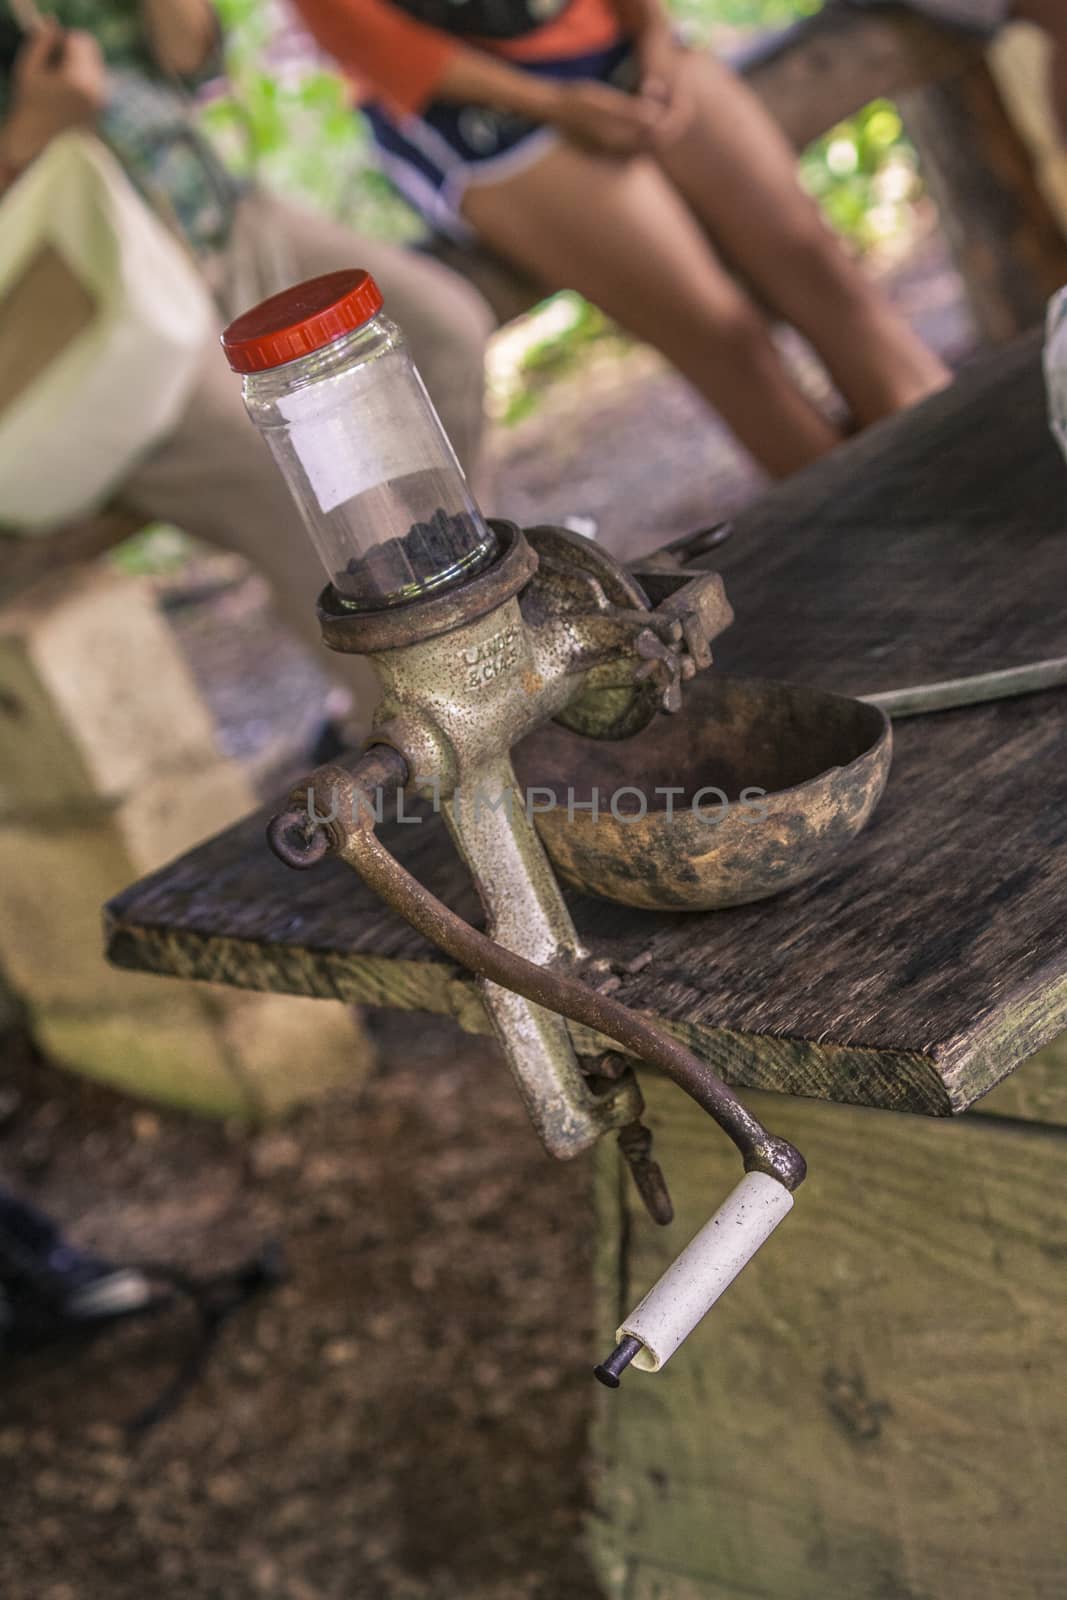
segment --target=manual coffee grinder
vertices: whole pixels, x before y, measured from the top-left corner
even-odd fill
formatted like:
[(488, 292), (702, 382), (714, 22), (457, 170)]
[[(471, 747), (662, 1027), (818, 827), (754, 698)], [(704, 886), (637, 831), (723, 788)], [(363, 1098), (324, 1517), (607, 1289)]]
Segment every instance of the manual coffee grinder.
[[(612, 1388), (626, 1367), (658, 1371), (791, 1208), (806, 1165), (792, 1145), (768, 1132), (710, 1067), (659, 1025), (597, 990), (559, 884), (512, 768), (512, 746), (549, 722), (588, 741), (630, 741), (640, 751), (643, 729), (681, 709), (686, 684), (711, 665), (711, 642), (733, 619), (720, 579), (713, 571), (687, 572), (668, 559), (654, 565), (643, 584), (595, 544), (560, 527), (520, 528), (482, 516), (396, 326), (382, 312), (382, 296), (365, 271), (333, 273), (287, 290), (240, 317), (222, 337), (231, 368), (243, 375), (246, 408), (268, 443), (330, 577), (318, 603), (323, 639), (330, 649), (368, 656), (383, 691), (369, 742), (357, 762), (322, 766), (301, 783), (268, 831), (271, 847), (288, 866), (306, 869), (330, 852), (339, 856), (422, 934), (473, 973), (534, 1127), (552, 1157), (570, 1159), (615, 1130), (650, 1213), (661, 1224), (672, 1220), (670, 1201), (645, 1128), (632, 1059), (662, 1070), (705, 1109), (741, 1152), (744, 1174), (732, 1193), (618, 1330), (618, 1347), (595, 1371)], [(386, 801), (433, 800), (470, 871), (487, 915), (484, 934), (453, 913), (401, 867), (375, 832)], [(568, 1019), (613, 1042), (622, 1054), (582, 1063), (571, 1041)], [(593, 841), (590, 873), (596, 879), (597, 818), (581, 815)]]

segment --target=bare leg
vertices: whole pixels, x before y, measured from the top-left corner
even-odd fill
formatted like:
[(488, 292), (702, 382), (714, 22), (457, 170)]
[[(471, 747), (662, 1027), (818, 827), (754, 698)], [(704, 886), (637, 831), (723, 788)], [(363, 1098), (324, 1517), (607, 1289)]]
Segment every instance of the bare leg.
[(687, 56), (685, 66), (696, 110), (684, 134), (659, 154), (661, 165), (711, 235), (775, 310), (812, 341), (859, 420), (864, 425), (912, 404), (950, 381), (947, 369), (896, 314), (827, 227), (816, 206), (797, 181), (795, 153), (749, 89), (711, 56), (703, 53)]
[(464, 202), (465, 217), (494, 248), (538, 276), (549, 288), (576, 288), (634, 334), (658, 347), (725, 418), (739, 439), (773, 475), (784, 476), (831, 450), (840, 437), (794, 384), (780, 360), (762, 314), (724, 270), (685, 203), (651, 160), (616, 162), (562, 143), (532, 167), (500, 183), (469, 187)]
[(1053, 47), (1050, 65), (1050, 84), (1051, 96), (1062, 139), (1067, 143), (1067, 8), (1062, 0), (1016, 0), (1014, 11), (1020, 19), (1032, 22), (1046, 31)]

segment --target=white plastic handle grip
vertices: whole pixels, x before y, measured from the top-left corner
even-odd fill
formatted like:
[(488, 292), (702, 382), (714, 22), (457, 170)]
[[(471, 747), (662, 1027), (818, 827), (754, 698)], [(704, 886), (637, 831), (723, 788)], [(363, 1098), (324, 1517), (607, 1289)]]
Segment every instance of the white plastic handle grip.
[(618, 1329), (617, 1340), (629, 1336), (638, 1339), (644, 1348), (632, 1359), (634, 1368), (652, 1373), (659, 1370), (695, 1328), (793, 1206), (793, 1194), (780, 1183), (764, 1173), (748, 1173)]

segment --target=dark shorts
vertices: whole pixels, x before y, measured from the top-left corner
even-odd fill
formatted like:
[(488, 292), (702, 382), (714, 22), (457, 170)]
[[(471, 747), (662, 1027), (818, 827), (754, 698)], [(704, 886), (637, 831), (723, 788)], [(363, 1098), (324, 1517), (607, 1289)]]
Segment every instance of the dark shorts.
[[(418, 116), (396, 118), (375, 103), (365, 107), (382, 169), (433, 228), (464, 241), (473, 237), (460, 212), (464, 191), (472, 184), (498, 182), (540, 160), (560, 139), (556, 131), (518, 116), (478, 106), (434, 101)], [(528, 71), (557, 80), (596, 79), (628, 90), (634, 87), (637, 74), (631, 45), (627, 40), (596, 54), (537, 63), (513, 63)]]

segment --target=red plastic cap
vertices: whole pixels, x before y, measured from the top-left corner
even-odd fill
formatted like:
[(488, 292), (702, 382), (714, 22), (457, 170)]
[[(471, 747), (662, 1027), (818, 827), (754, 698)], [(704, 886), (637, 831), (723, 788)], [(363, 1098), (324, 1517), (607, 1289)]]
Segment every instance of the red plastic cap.
[(374, 279), (362, 268), (337, 271), (301, 283), (270, 297), (232, 322), (221, 337), (231, 369), (244, 374), (273, 369), (320, 349), (336, 339), (365, 325), (381, 308), (384, 300)]

